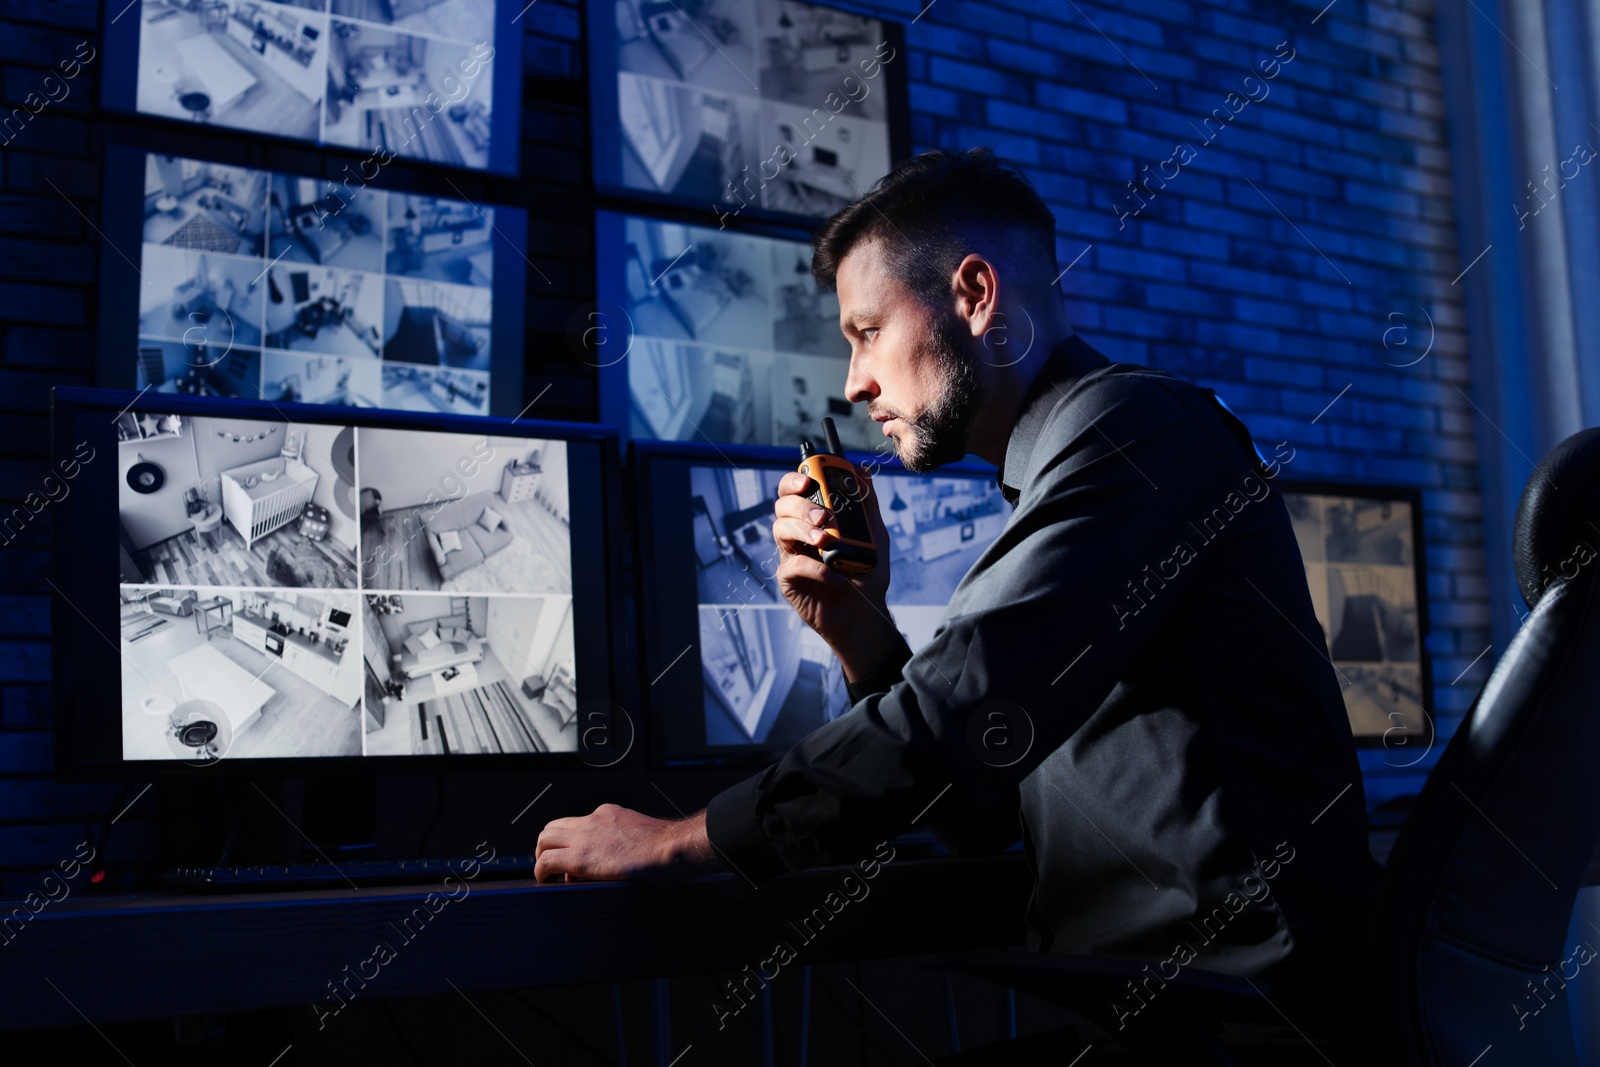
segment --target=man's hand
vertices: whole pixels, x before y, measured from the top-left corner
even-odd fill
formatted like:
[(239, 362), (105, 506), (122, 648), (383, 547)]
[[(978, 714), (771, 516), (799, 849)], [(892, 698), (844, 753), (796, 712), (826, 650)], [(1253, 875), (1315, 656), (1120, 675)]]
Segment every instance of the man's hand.
[(889, 539), (868, 471), (860, 474), (865, 491), (857, 505), (865, 510), (879, 549), (877, 564), (869, 574), (850, 577), (823, 564), (817, 552), (833, 540), (822, 528), (832, 516), (804, 495), (812, 480), (799, 471), (787, 474), (779, 481), (773, 535), (782, 559), (775, 573), (780, 590), (805, 623), (822, 637), (840, 659), (848, 682), (869, 676), (899, 643), (900, 636), (885, 605), (889, 580)]
[(602, 804), (589, 816), (554, 819), (545, 826), (537, 841), (535, 875), (538, 882), (632, 880), (661, 885), (673, 884), (719, 868), (720, 864), (706, 834), (704, 811), (682, 820), (661, 820), (612, 804)]

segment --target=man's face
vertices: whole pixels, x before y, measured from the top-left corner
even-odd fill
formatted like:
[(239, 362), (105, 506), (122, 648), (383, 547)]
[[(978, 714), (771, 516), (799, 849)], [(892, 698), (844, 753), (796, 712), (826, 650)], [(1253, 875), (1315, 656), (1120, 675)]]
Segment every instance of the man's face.
[(951, 308), (929, 309), (891, 272), (880, 241), (870, 241), (852, 250), (840, 264), (836, 280), (841, 309), (841, 328), (852, 349), (845, 396), (852, 402), (867, 402), (869, 416), (881, 424), (907, 470), (924, 471), (960, 459), (967, 452), (967, 432), (980, 398), (976, 363), (967, 348), (971, 338), (963, 333)]

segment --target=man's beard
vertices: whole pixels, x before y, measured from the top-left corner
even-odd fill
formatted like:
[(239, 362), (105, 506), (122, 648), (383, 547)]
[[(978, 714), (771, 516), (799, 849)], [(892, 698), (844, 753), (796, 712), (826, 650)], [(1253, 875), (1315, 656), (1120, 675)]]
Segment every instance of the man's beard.
[(962, 346), (962, 337), (944, 315), (936, 315), (920, 354), (932, 357), (944, 383), (940, 396), (916, 417), (899, 416), (911, 432), (909, 441), (896, 441), (896, 451), (902, 464), (908, 471), (923, 472), (961, 459), (966, 455), (969, 426), (979, 405), (979, 381), (975, 362)]

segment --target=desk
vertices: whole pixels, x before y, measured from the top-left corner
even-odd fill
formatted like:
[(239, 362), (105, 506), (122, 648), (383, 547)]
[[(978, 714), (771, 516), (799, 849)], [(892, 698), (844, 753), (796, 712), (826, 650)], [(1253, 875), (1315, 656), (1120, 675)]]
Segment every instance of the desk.
[[(785, 920), (810, 913), (852, 868), (820, 869), (775, 880), (757, 890), (728, 873), (667, 890), (623, 883), (538, 886), (526, 881), (475, 882), (408, 943), (394, 929), (437, 885), (221, 896), (132, 895), (84, 898), (81, 878), (72, 897), (42, 909), (5, 948), (6, 966), (0, 969), (0, 1028), (81, 1025), (84, 1016), (102, 1022), (309, 1005), (327, 995), (326, 983), (370, 957), (378, 941), (394, 942), (398, 966), (385, 966), (363, 995), (383, 999), (465, 991), (715, 973), (730, 975), (769, 956), (778, 940), (790, 942), (800, 965), (1020, 945), (1030, 877), (1019, 853), (969, 861), (898, 858), (882, 867), (869, 895), (846, 906), (809, 942), (801, 941)], [(72, 1005), (39, 976), (50, 974)]]

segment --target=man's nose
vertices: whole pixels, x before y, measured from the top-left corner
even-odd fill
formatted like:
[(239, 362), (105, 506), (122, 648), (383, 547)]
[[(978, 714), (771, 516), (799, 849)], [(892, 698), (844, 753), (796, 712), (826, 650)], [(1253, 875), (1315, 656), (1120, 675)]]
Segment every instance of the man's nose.
[(877, 384), (868, 371), (864, 360), (852, 354), (845, 384), (845, 396), (851, 403), (866, 403), (878, 395)]

